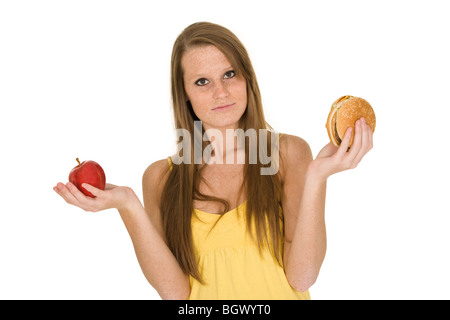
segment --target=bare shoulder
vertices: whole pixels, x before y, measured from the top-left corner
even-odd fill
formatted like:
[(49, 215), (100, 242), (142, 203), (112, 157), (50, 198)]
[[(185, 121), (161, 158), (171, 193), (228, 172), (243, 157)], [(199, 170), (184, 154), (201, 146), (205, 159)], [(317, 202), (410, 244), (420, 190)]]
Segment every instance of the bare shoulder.
[(309, 158), (311, 151), (309, 144), (302, 138), (294, 135), (287, 134), (283, 134), (280, 139), (280, 151), (283, 155), (292, 156), (295, 154), (297, 156)]
[(280, 172), (283, 182), (286, 175), (286, 172), (290, 172), (293, 170), (299, 171), (304, 171), (312, 160), (313, 159), (311, 149), (308, 143), (303, 139), (297, 136), (288, 134), (283, 134), (280, 139)]
[(143, 177), (143, 182), (145, 182), (149, 180), (157, 180), (161, 178), (167, 173), (170, 168), (169, 167), (169, 163), (167, 158), (166, 158), (154, 162), (148, 166), (144, 172)]
[(150, 203), (159, 206), (159, 200), (161, 196), (165, 183), (167, 180), (170, 169), (168, 159), (166, 158), (154, 162), (147, 167), (143, 174), (142, 181), (144, 205), (147, 209)]

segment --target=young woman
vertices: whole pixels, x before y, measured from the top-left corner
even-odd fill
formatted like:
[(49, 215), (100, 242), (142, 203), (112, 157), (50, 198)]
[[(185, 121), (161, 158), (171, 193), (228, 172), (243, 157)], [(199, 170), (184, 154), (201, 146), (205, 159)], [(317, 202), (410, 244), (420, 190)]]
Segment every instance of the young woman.
[[(191, 25), (180, 34), (174, 45), (171, 64), (171, 91), (176, 128), (181, 130), (180, 141), (183, 147), (177, 155), (152, 163), (143, 174), (143, 206), (132, 189), (108, 184), (105, 191), (83, 184), (96, 198), (85, 197), (72, 183), (59, 183), (53, 189), (67, 202), (88, 211), (98, 211), (110, 208), (118, 209), (132, 240), (139, 263), (145, 276), (163, 299), (310, 299), (308, 288), (316, 281), (326, 250), (326, 234), (324, 214), (327, 178), (333, 174), (355, 167), (373, 146), (372, 133), (363, 118), (356, 122), (353, 146), (348, 150), (352, 128), (348, 130), (339, 149), (328, 143), (313, 160), (309, 145), (302, 138), (287, 134), (277, 136), (265, 120), (258, 86), (253, 68), (245, 48), (235, 35), (225, 28), (215, 24), (203, 22)], [(251, 161), (254, 155), (260, 155), (262, 151), (280, 154), (272, 174), (262, 174), (262, 170), (272, 165), (263, 160)], [(224, 142), (220, 140), (231, 131), (256, 132), (256, 143), (240, 139), (235, 135)], [(245, 161), (226, 161), (240, 157)], [(258, 134), (268, 129), (267, 135)]]

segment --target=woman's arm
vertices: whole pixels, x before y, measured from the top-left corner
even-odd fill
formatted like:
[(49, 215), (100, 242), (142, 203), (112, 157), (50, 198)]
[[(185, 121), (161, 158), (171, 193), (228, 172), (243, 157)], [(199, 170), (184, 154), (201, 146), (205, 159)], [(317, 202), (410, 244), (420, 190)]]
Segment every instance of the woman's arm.
[[(153, 238), (151, 241), (138, 241), (142, 245), (135, 246), (136, 254), (139, 256), (138, 252), (149, 252), (145, 255), (140, 259), (138, 258), (142, 269), (147, 278), (163, 299), (187, 299), (190, 294), (190, 280), (188, 275), (184, 274), (175, 257), (166, 244), (162, 223), (160, 209), (159, 210), (162, 191), (168, 178), (169, 166), (166, 158), (154, 163), (148, 167), (144, 173), (142, 181), (143, 188), (144, 210), (144, 214), (140, 218), (146, 221), (146, 224), (151, 225)], [(132, 224), (138, 226), (141, 224)]]
[[(125, 209), (119, 210), (122, 219), (127, 229), (132, 241), (138, 261), (145, 276), (149, 282), (163, 299), (188, 299), (190, 292), (190, 288), (189, 277), (183, 273), (177, 261), (163, 239), (150, 219), (141, 203), (138, 199), (133, 205)], [(156, 211), (151, 214), (158, 214)]]
[(316, 179), (312, 176), (305, 173), (304, 183), (300, 206), (296, 220), (290, 218), (293, 224), (294, 232), (292, 232), (290, 242), (285, 250), (285, 270), (288, 281), (295, 289), (301, 292), (306, 291), (315, 281), (317, 277), (326, 253), (325, 203), (326, 187), (326, 183)]
[(158, 161), (148, 167), (143, 178), (145, 209), (132, 189), (128, 187), (120, 187), (107, 183), (106, 190), (101, 190), (87, 184), (82, 185), (96, 197), (94, 198), (87, 197), (70, 182), (66, 184), (59, 183), (53, 189), (68, 203), (79, 207), (86, 211), (96, 212), (107, 209), (114, 208), (118, 210), (132, 241), (138, 261), (145, 276), (150, 283), (156, 290), (162, 299), (187, 299), (190, 293), (190, 286), (189, 277), (183, 273), (177, 261), (165, 242), (162, 233), (162, 228), (154, 217), (160, 216), (159, 207), (159, 200), (162, 180), (163, 162)]
[(325, 208), (326, 183), (329, 176), (342, 171), (355, 168), (364, 156), (373, 146), (372, 132), (364, 121), (357, 121), (354, 142), (349, 151), (348, 147), (351, 135), (351, 129), (348, 130), (339, 148), (329, 144), (322, 149), (313, 161), (310, 149), (306, 142), (298, 138), (292, 140), (290, 149), (292, 149), (285, 162), (285, 170), (283, 186), (283, 208), (285, 215), (285, 236), (284, 267), (288, 281), (297, 291), (306, 291), (316, 280), (325, 255), (326, 249)]

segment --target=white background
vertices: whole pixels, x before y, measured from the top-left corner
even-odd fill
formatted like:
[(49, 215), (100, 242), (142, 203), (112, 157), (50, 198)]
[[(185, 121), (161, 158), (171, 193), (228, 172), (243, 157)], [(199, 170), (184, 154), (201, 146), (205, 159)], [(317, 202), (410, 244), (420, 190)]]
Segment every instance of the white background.
[(105, 170), (108, 182), (132, 187), (142, 200), (141, 175), (149, 164), (170, 155), (176, 150), (169, 87), (170, 56), (174, 40), (185, 27), (196, 21), (210, 21), (226, 26), (240, 38), (248, 50), (259, 80), (267, 121), (278, 131), (300, 136), (308, 142), (315, 155), (328, 141), (325, 123), (332, 101), (345, 94), (363, 97), (371, 103), (377, 114), (374, 148), (356, 169), (329, 178), (326, 209), (328, 237), (328, 251), (318, 280), (310, 290), (313, 299), (450, 299), (450, 293), (450, 232), (448, 140), (450, 53), (449, 38), (450, 22), (444, 1), (192, 1), (0, 1), (0, 299), (160, 299), (142, 274), (135, 257), (131, 241), (117, 212), (113, 210), (93, 214), (68, 205), (51, 189), (58, 181), (65, 182), (77, 158), (98, 161)]

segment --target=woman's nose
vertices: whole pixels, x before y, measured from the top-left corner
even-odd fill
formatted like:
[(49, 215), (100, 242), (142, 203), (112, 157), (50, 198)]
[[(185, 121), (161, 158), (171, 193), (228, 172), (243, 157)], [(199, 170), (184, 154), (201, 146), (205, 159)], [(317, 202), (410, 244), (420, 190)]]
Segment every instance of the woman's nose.
[(227, 97), (229, 94), (228, 89), (226, 85), (223, 81), (219, 81), (215, 83), (214, 92), (214, 98), (219, 99)]

